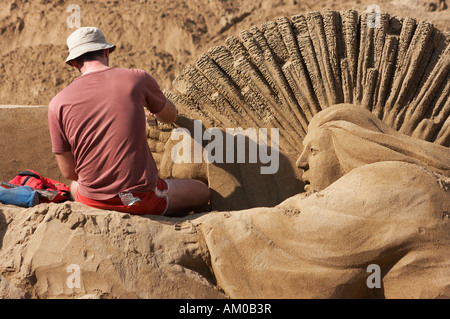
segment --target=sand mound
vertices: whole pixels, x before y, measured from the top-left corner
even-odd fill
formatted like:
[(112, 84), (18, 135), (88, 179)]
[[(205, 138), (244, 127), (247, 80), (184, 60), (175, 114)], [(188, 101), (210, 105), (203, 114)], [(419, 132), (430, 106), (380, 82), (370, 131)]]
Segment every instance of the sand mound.
[[(64, 204), (42, 204), (31, 209), (24, 210), (1, 206), (1, 222), (0, 241), (2, 266), (0, 297), (43, 298), (79, 298), (83, 297), (108, 298), (218, 298), (226, 296), (209, 281), (215, 281), (206, 263), (208, 259), (207, 252), (199, 241), (194, 227), (188, 228), (190, 222), (186, 221), (181, 229), (177, 228), (179, 222), (165, 218), (143, 218), (112, 212), (100, 211), (75, 203)], [(81, 268), (82, 284), (77, 288), (67, 284), (71, 264)]]

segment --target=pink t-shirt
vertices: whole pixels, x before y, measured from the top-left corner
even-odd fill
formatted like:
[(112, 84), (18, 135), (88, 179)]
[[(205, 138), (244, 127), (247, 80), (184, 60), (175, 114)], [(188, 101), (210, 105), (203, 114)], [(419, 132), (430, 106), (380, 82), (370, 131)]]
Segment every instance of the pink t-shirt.
[(143, 70), (123, 69), (111, 67), (104, 70), (90, 73), (80, 76), (53, 98), (49, 105), (48, 117), (53, 153), (72, 152), (76, 165), (75, 170), (79, 178), (79, 193), (85, 197), (97, 200), (108, 200), (123, 191), (147, 192), (154, 189), (158, 176), (158, 171), (147, 142), (144, 105), (153, 113), (159, 113), (165, 105), (166, 99), (155, 79)]

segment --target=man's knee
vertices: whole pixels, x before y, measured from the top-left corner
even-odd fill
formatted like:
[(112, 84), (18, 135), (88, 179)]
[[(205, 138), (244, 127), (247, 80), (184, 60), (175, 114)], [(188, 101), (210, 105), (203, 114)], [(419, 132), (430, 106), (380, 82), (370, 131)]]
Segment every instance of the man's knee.
[(211, 195), (209, 187), (204, 183), (200, 181), (196, 180), (192, 180), (192, 183), (195, 183), (195, 195), (199, 203), (199, 205), (205, 205), (209, 202)]
[(207, 206), (210, 200), (210, 191), (208, 185), (200, 181), (191, 179), (192, 180), (186, 179), (178, 180), (168, 180), (170, 185), (170, 189), (168, 193), (169, 201), (169, 214), (174, 211), (176, 215), (183, 212), (188, 212), (194, 210), (202, 209), (203, 207)]

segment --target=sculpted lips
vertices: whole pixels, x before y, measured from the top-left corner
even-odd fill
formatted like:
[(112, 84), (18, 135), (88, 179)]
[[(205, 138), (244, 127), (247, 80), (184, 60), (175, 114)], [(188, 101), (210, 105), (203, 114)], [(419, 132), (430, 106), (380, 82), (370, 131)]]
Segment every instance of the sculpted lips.
[(302, 179), (305, 184), (304, 188), (306, 192), (307, 191), (311, 191), (310, 190), (311, 187), (310, 182), (307, 177), (306, 172), (302, 175)]

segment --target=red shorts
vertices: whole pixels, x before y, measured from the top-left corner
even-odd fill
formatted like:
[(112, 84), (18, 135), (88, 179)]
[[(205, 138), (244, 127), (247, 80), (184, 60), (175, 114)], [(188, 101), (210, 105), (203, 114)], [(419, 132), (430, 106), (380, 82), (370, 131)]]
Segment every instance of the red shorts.
[(168, 199), (166, 194), (169, 190), (169, 184), (164, 180), (158, 179), (155, 190), (144, 193), (133, 193), (134, 197), (139, 197), (140, 201), (130, 206), (123, 205), (121, 198), (118, 195), (110, 199), (101, 201), (90, 199), (81, 195), (77, 189), (76, 201), (92, 207), (107, 210), (112, 210), (139, 215), (145, 215), (149, 214), (156, 215), (164, 215), (168, 207)]

